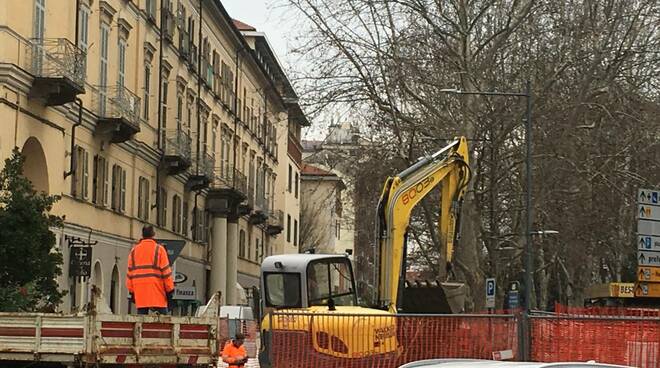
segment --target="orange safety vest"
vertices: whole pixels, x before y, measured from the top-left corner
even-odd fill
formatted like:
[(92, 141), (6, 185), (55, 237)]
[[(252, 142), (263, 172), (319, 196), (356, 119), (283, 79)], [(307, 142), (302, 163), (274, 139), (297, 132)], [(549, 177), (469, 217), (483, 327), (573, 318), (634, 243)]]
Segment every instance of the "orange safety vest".
[(168, 306), (167, 293), (172, 292), (174, 288), (172, 273), (165, 248), (152, 239), (143, 239), (134, 246), (130, 253), (128, 260), (128, 267), (126, 284), (129, 292), (133, 294), (137, 308), (146, 308), (150, 307), (159, 308), (165, 308)]
[(243, 364), (235, 364), (236, 362), (247, 358), (247, 353), (244, 344), (237, 348), (230, 339), (225, 345), (222, 352), (222, 359), (224, 362), (229, 364), (229, 368), (236, 368), (243, 367)]

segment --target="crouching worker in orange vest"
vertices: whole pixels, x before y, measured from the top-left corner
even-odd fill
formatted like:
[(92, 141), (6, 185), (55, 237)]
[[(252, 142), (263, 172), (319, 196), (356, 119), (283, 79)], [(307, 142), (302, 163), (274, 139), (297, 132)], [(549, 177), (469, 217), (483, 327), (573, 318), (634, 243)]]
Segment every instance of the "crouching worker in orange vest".
[(222, 352), (222, 360), (229, 365), (229, 368), (241, 368), (246, 364), (248, 359), (246, 350), (243, 344), (244, 339), (244, 335), (240, 333), (236, 333), (235, 338), (231, 341), (227, 342)]
[(139, 314), (147, 314), (152, 311), (162, 314), (168, 314), (168, 303), (171, 299), (174, 289), (172, 273), (165, 248), (154, 240), (155, 233), (152, 225), (145, 225), (142, 230), (143, 237), (132, 249), (128, 258), (128, 267), (126, 284), (131, 299), (135, 304)]

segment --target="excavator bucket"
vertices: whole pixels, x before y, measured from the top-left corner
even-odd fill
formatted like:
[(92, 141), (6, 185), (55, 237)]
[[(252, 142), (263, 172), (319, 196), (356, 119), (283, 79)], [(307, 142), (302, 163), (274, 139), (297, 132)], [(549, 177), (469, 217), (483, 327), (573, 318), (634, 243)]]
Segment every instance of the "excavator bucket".
[(464, 310), (466, 290), (465, 289), (465, 284), (452, 282), (431, 282), (425, 281), (421, 282), (405, 283), (405, 287), (403, 293), (403, 304), (402, 313), (441, 314), (451, 314), (462, 313)]

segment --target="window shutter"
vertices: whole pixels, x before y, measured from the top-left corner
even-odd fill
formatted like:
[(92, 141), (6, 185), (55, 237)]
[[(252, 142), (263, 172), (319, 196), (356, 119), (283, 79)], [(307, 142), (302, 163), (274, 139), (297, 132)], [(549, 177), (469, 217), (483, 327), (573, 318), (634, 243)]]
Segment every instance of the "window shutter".
[(107, 207), (108, 205), (108, 200), (109, 178), (109, 165), (108, 161), (104, 157), (103, 162), (103, 173), (102, 194), (102, 201), (103, 205)]
[(120, 189), (121, 187), (120, 194), (120, 210), (121, 212), (125, 212), (126, 208), (125, 204), (126, 200), (126, 170), (124, 170), (120, 168), (121, 176), (121, 182)]
[(87, 152), (83, 150), (84, 153), (83, 156), (83, 198), (86, 199), (88, 198), (88, 168), (88, 152)]
[(92, 190), (92, 202), (98, 205), (100, 192), (98, 190), (99, 176), (101, 169), (99, 166), (99, 162), (100, 158), (98, 155), (95, 155), (93, 161), (93, 167)]
[(148, 180), (144, 179), (145, 186), (144, 193), (144, 213), (144, 217), (145, 221), (149, 221), (151, 208), (150, 207), (150, 194), (151, 196), (150, 188), (150, 184)]
[(140, 220), (144, 218), (143, 207), (142, 202), (143, 204), (143, 199), (144, 195), (143, 190), (143, 179), (144, 178), (140, 177), (138, 183), (138, 211), (137, 216)]

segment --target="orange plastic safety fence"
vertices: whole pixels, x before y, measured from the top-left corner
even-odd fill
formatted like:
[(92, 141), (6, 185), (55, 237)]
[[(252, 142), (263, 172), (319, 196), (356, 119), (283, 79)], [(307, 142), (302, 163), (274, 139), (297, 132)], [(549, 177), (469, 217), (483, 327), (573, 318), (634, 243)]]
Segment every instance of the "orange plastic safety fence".
[(367, 368), (394, 367), (417, 360), (436, 358), (474, 358), (491, 359), (494, 352), (509, 350), (516, 356), (518, 343), (517, 338), (517, 319), (513, 316), (479, 315), (411, 316), (386, 316), (286, 315), (278, 314), (272, 317), (280, 321), (287, 321), (288, 329), (276, 328), (272, 330), (270, 358), (273, 367), (280, 368), (292, 367), (329, 368), (333, 367), (356, 368)]
[(547, 362), (570, 361), (585, 361), (594, 360), (601, 363), (619, 364), (647, 368), (660, 368), (660, 319), (647, 317), (573, 316), (536, 317), (531, 317), (531, 332), (532, 360)]
[(626, 316), (649, 317), (660, 317), (660, 309), (655, 308), (629, 307), (603, 307), (599, 306), (583, 307), (576, 307), (566, 306), (559, 304), (555, 304), (555, 312), (558, 314), (583, 315), (600, 316)]

